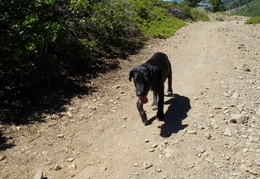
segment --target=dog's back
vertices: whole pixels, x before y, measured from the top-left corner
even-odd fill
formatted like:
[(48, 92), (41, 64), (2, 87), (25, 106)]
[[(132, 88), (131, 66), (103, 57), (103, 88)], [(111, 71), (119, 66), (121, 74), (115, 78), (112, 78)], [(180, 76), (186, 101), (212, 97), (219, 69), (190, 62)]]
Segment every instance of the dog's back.
[(168, 79), (169, 74), (173, 73), (172, 72), (171, 68), (171, 64), (169, 60), (167, 55), (166, 54), (161, 52), (158, 52), (154, 54), (146, 63), (147, 64), (151, 64), (149, 65), (155, 66), (159, 68), (160, 68), (161, 71), (162, 69), (163, 81), (164, 83), (167, 77)]

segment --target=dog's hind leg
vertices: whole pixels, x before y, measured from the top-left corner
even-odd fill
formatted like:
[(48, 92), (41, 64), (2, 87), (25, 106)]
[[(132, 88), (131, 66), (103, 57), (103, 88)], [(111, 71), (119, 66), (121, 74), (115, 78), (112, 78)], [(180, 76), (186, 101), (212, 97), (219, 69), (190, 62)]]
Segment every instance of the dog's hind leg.
[(172, 72), (171, 69), (168, 77), (168, 89), (167, 94), (168, 96), (172, 96), (173, 95), (172, 86)]
[(137, 104), (137, 108), (141, 117), (143, 123), (146, 124), (147, 122), (147, 117), (146, 113), (143, 108), (143, 104), (140, 103), (138, 99)]
[(152, 110), (157, 110), (158, 108), (158, 92), (154, 91), (153, 92), (153, 97)]
[(160, 120), (164, 120), (164, 113), (163, 109), (164, 105), (164, 88), (162, 85), (161, 89), (158, 94), (159, 94), (158, 107), (158, 109), (156, 117)]

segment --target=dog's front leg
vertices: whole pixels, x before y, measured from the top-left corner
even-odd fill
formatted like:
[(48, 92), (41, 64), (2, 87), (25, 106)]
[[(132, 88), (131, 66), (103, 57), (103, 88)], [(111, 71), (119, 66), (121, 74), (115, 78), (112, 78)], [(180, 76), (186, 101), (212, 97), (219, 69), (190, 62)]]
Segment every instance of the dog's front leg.
[(153, 97), (152, 110), (157, 110), (158, 108), (158, 92), (154, 91), (153, 92)]
[(143, 123), (146, 124), (147, 122), (147, 117), (146, 113), (143, 108), (143, 104), (140, 103), (138, 99), (137, 104), (137, 108), (141, 117)]

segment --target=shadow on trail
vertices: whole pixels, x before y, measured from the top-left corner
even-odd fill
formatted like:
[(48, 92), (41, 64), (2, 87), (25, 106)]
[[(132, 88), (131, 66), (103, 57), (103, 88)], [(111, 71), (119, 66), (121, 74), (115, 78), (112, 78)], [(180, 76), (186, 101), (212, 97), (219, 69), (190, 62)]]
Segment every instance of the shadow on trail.
[(188, 115), (187, 114), (191, 107), (189, 98), (185, 97), (186, 96), (181, 96), (177, 94), (174, 94), (174, 97), (165, 102), (166, 105), (169, 104), (169, 106), (166, 112), (165, 113), (165, 117), (164, 124), (158, 128), (162, 129), (161, 130), (160, 135), (163, 137), (170, 137), (173, 133), (177, 133), (187, 127), (189, 125), (183, 125), (182, 122)]
[(3, 137), (1, 130), (0, 132), (0, 151), (4, 151), (9, 148), (11, 148), (15, 146), (17, 145), (11, 143), (7, 143), (8, 139), (4, 136)]

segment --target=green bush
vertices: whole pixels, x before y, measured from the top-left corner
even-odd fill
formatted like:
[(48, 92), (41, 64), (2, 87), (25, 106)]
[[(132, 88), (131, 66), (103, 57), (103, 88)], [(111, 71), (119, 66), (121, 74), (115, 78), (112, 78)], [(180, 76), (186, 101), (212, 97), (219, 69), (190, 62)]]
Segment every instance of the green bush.
[(31, 85), (36, 83), (44, 77), (50, 77), (59, 73), (56, 53), (54, 49), (58, 40), (66, 31), (66, 27), (65, 23), (62, 19), (62, 14), (58, 8), (53, 2), (52, 0), (38, 1), (25, 0), (21, 1), (13, 0), (5, 0), (0, 2), (1, 6), (0, 22), (2, 29), (1, 28), (0, 47), (1, 60), (0, 67), (0, 78), (7, 83), (11, 81), (25, 85)]
[(209, 21), (210, 20), (208, 16), (207, 16), (205, 12), (199, 9), (192, 8), (190, 11), (190, 14), (193, 20), (194, 19), (205, 21)]
[[(99, 53), (104, 53), (108, 49), (107, 53), (111, 53), (111, 49), (116, 51), (131, 46), (132, 48), (141, 42), (142, 33), (137, 22), (137, 17), (132, 9), (132, 5), (127, 1), (113, 0), (115, 1), (73, 0), (70, 1), (66, 0), (62, 1), (56, 0), (4, 0), (0, 2), (0, 22), (1, 26), (0, 49), (0, 73), (1, 83), (5, 85), (32, 86), (39, 84), (42, 80), (52, 78), (61, 74), (61, 63), (68, 63), (68, 66), (76, 66), (88, 70), (95, 62), (94, 60)], [(110, 48), (114, 45), (116, 48)]]
[(146, 37), (151, 38), (151, 37), (156, 38), (166, 38), (171, 36), (181, 27), (186, 25), (184, 22), (174, 17), (164, 17), (164, 18), (152, 21), (148, 23), (145, 24), (144, 23), (142, 28), (146, 36)]
[(147, 38), (152, 38), (150, 37), (159, 38), (166, 38), (171, 36), (181, 27), (185, 25), (186, 24), (182, 21), (170, 15), (168, 9), (170, 7), (164, 8), (166, 3), (163, 2), (158, 0), (151, 1), (141, 0), (136, 0), (138, 1), (134, 1), (135, 6), (135, 10), (137, 13), (138, 17), (138, 21), (140, 24), (142, 30)]
[[(143, 33), (148, 37), (156, 37), (165, 38), (173, 35), (176, 30), (186, 24), (174, 17), (169, 13), (169, 9), (177, 5), (177, 3), (158, 0), (115, 0), (111, 1), (97, 0), (2, 0), (0, 3), (0, 23), (1, 27), (0, 46), (0, 75), (2, 86), (33, 86), (41, 83), (42, 80), (50, 79), (64, 73), (63, 65), (65, 62), (67, 67), (74, 66), (87, 70), (91, 68), (95, 63), (95, 59), (103, 55), (116, 53), (119, 54), (126, 49), (130, 50), (143, 43)], [(200, 15), (193, 15), (194, 17)]]
[(253, 17), (247, 21), (246, 24), (256, 24), (260, 23), (260, 17)]

